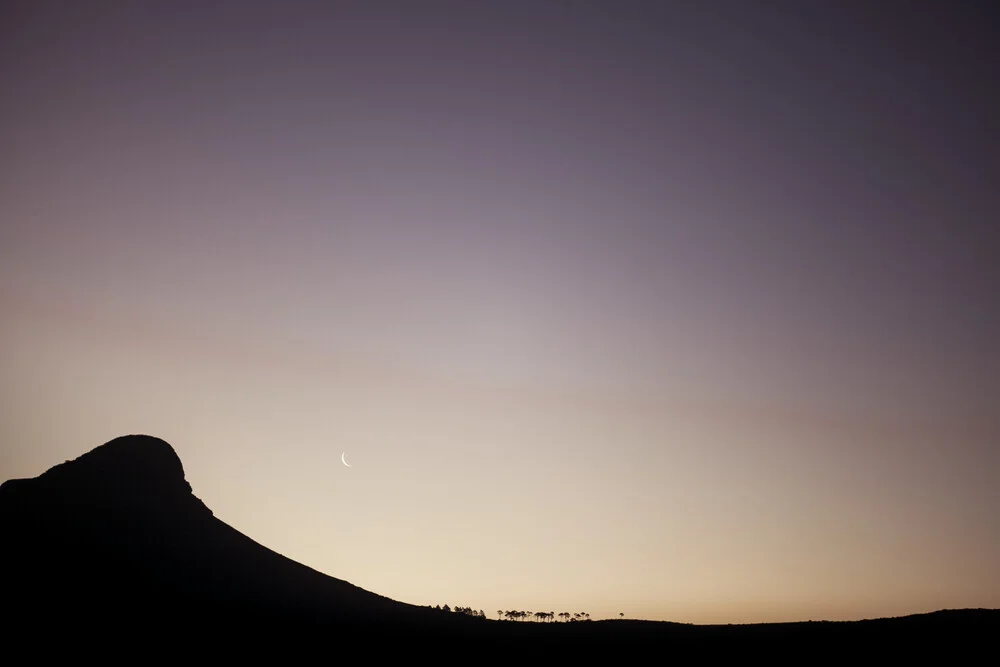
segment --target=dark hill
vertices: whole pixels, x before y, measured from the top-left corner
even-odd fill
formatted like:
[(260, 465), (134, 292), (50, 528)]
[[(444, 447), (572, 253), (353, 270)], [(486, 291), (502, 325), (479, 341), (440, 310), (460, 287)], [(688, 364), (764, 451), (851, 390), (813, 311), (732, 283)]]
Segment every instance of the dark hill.
[(0, 486), (0, 544), (5, 643), (10, 650), (104, 654), (138, 645), (161, 652), (178, 649), (187, 657), (208, 648), (231, 657), (258, 657), (266, 650), (287, 659), (290, 652), (305, 657), (318, 650), (343, 652), (339, 646), (364, 646), (365, 656), (349, 651), (357, 659), (419, 654), (452, 655), (456, 647), (470, 648), (461, 658), (512, 656), (641, 658), (650, 649), (667, 651), (655, 657), (718, 657), (758, 651), (767, 656), (853, 655), (877, 647), (885, 656), (942, 651), (952, 658), (977, 646), (990, 646), (1000, 634), (1000, 612), (993, 610), (957, 610), (892, 619), (841, 623), (797, 623), (730, 626), (708, 626), (640, 621), (611, 621), (544, 624), (488, 621), (397, 602), (321, 573), (267, 549), (220, 520), (192, 493), (179, 458), (169, 444), (154, 437), (134, 435), (119, 438), (31, 479), (12, 479)]
[(120, 437), (75, 459), (56, 466), (36, 478), (9, 480), (0, 487), (0, 524), (2, 528), (5, 608), (16, 610), (16, 625), (28, 630), (40, 625), (76, 629), (99, 626), (134, 632), (192, 632), (264, 629), (306, 635), (320, 631), (342, 633), (359, 624), (369, 626), (438, 628), (467, 626), (470, 619), (396, 602), (308, 568), (254, 542), (216, 517), (191, 491), (178, 456), (167, 442), (153, 437), (136, 435)]

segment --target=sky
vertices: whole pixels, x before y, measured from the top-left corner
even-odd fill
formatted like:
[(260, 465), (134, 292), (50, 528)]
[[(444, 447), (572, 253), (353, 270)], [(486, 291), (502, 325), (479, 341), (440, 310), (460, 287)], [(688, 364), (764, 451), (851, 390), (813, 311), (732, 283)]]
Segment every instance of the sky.
[(122, 434), (147, 433), (172, 443), (195, 493), (223, 520), (264, 545), (330, 575), (406, 603), (540, 611), (704, 623), (859, 619), (964, 607), (1000, 607), (1000, 192), (998, 12), (989, 2), (323, 2), (181, 2), (3, 2), (0, 23), (0, 478), (31, 477)]

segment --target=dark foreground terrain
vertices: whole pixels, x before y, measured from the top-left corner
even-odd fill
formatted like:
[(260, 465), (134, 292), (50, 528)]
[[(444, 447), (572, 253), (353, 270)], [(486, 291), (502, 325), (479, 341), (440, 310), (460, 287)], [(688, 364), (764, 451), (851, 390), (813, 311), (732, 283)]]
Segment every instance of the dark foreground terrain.
[(5, 644), (9, 651), (30, 651), (38, 655), (131, 653), (139, 647), (147, 657), (178, 652), (187, 656), (209, 652), (230, 657), (313, 655), (319, 650), (327, 661), (352, 655), (354, 660), (417, 655), (448, 655), (470, 660), (508, 655), (584, 658), (599, 655), (640, 658), (653, 650), (658, 662), (668, 658), (760, 654), (766, 657), (810, 660), (832, 655), (865, 660), (897, 660), (903, 655), (976, 656), (981, 649), (994, 657), (1000, 638), (1000, 610), (952, 610), (899, 618), (862, 621), (716, 626), (640, 621), (552, 623), (499, 622), (400, 603), (323, 574), (266, 549), (217, 518), (191, 491), (176, 453), (166, 442), (147, 436), (126, 436), (109, 442), (72, 461), (55, 466), (37, 478), (8, 480), (0, 488), (0, 541)]

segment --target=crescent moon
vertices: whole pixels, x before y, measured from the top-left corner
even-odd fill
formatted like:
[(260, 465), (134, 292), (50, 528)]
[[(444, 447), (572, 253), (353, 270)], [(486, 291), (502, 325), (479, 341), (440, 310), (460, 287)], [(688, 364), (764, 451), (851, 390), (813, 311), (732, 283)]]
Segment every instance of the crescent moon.
[(345, 466), (350, 467), (352, 467), (351, 464), (347, 463), (345, 456), (346, 456), (346, 452), (345, 452), (343, 453), (342, 454), (342, 462)]

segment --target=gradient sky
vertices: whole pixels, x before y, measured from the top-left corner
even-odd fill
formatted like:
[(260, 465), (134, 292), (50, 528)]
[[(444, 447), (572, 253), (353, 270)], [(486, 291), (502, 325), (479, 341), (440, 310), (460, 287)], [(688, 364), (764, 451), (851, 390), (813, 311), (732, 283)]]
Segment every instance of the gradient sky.
[(173, 444), (196, 494), (221, 518), (271, 549), (372, 591), (409, 603), (572, 612), (703, 623), (864, 618), (960, 607), (1000, 607), (1000, 94), (999, 20), (992, 2), (615, 2), (3, 2), (0, 25), (0, 478), (30, 477), (124, 433), (149, 433)]

